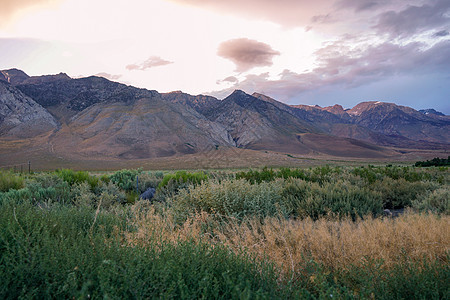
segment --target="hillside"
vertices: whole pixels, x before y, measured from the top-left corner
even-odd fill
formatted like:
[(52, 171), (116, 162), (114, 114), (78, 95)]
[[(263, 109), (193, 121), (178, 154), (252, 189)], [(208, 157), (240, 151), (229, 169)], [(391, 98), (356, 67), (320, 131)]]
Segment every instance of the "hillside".
[[(26, 145), (26, 151), (70, 159), (147, 159), (198, 154), (219, 149), (242, 149), (299, 155), (365, 158), (382, 158), (395, 157), (409, 149), (436, 150), (445, 151), (450, 148), (450, 118), (431, 111), (420, 112), (411, 108), (383, 102), (364, 102), (347, 111), (339, 105), (327, 107), (300, 105), (288, 105), (259, 93), (250, 94), (237, 90), (221, 101), (211, 96), (199, 95), (195, 96), (179, 92), (161, 94), (155, 91), (133, 87), (95, 76), (73, 79), (63, 73), (55, 75), (29, 76), (18, 69), (1, 71), (0, 82), (0, 139), (8, 142), (8, 147), (0, 149), (0, 153), (15, 151), (20, 154), (24, 149), (14, 145)], [(24, 140), (30, 137), (34, 140)]]

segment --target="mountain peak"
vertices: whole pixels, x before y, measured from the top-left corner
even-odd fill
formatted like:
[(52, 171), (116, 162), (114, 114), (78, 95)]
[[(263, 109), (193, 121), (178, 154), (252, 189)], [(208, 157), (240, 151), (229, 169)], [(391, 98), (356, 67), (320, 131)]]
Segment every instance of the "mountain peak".
[(423, 109), (418, 111), (426, 115), (431, 115), (444, 116), (446, 115), (441, 112), (437, 111), (434, 109)]
[(248, 94), (241, 90), (235, 89), (229, 96), (224, 99), (224, 101), (232, 101), (236, 102), (236, 101), (243, 104), (244, 103), (250, 101), (258, 100), (258, 101), (260, 100)]
[(16, 85), (21, 83), (30, 78), (24, 71), (14, 68), (10, 69), (0, 71), (0, 80), (5, 81), (13, 85)]
[(324, 106), (323, 110), (327, 111), (335, 115), (342, 117), (348, 117), (348, 115), (347, 113), (341, 105), (337, 104), (334, 104), (336, 105), (325, 107)]
[(392, 103), (377, 101), (366, 101), (358, 104), (351, 109), (347, 111), (348, 114), (357, 116), (366, 111), (374, 109), (394, 109), (399, 106), (395, 105), (397, 104)]
[(52, 75), (32, 76), (20, 83), (21, 84), (39, 84), (52, 82), (59, 81), (71, 80), (73, 78), (69, 77), (66, 73), (61, 73), (53, 75)]
[(248, 94), (241, 90), (237, 89), (236, 88), (230, 96), (233, 95), (245, 95), (249, 96)]

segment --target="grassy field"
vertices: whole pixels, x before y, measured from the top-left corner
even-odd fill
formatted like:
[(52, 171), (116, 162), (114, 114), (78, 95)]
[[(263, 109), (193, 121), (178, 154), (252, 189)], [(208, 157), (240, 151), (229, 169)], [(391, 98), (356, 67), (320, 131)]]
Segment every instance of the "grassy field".
[[(357, 167), (325, 166), (297, 169), (272, 169), (160, 172), (139, 169), (100, 173), (66, 170), (28, 174), (0, 172), (0, 298), (171, 298), (194, 299), (202, 298), (287, 299), (291, 298), (426, 299), (448, 299), (450, 295), (449, 249), (450, 245), (450, 174), (447, 167), (366, 166)], [(156, 188), (153, 201), (138, 200), (138, 195), (148, 188)], [(390, 212), (403, 212), (397, 217), (390, 216)]]

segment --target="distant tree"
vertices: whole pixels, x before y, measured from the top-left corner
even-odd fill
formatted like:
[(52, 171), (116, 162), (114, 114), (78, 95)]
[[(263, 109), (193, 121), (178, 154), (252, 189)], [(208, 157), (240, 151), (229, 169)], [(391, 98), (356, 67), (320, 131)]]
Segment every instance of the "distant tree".
[(416, 167), (421, 167), (440, 166), (449, 166), (450, 164), (450, 156), (447, 157), (449, 158), (442, 158), (442, 159), (437, 157), (432, 159), (433, 160), (421, 161), (417, 161), (415, 164)]

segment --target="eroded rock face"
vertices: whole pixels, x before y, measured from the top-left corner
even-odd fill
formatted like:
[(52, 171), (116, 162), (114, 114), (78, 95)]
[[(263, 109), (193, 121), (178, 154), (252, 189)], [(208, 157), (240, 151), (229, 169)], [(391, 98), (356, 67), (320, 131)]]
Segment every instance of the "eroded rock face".
[(9, 84), (0, 81), (0, 135), (22, 138), (28, 138), (48, 132), (57, 128), (58, 123), (54, 117), (44, 108), (29, 97)]

